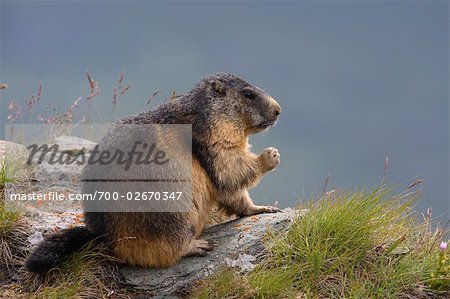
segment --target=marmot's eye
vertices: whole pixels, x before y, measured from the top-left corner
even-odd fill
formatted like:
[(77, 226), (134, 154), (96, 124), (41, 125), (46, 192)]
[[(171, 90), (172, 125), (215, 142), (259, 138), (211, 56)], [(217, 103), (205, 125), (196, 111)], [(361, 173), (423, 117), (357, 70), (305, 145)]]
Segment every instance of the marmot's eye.
[(254, 99), (256, 96), (254, 92), (250, 90), (243, 90), (242, 95), (243, 93), (243, 96), (249, 99)]

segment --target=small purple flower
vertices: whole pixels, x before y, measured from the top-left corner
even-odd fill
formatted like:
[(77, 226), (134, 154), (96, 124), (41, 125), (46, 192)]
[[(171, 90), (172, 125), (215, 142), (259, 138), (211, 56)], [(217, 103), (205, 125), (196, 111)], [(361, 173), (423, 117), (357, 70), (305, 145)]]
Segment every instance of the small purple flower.
[(448, 246), (447, 242), (442, 241), (439, 246), (439, 248), (441, 251), (445, 251), (447, 248), (447, 244)]

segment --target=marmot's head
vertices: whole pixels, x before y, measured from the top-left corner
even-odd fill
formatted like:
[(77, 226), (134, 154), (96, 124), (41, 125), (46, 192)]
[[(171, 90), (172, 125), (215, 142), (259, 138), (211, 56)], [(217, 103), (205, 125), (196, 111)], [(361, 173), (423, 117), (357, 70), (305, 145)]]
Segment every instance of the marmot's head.
[(244, 80), (231, 74), (223, 73), (218, 73), (205, 76), (199, 83), (203, 90), (206, 89), (206, 96), (208, 105), (211, 109), (212, 116), (222, 121), (238, 125), (242, 129), (249, 134), (261, 131), (275, 124), (281, 111), (280, 105), (269, 95), (262, 90), (250, 84)]

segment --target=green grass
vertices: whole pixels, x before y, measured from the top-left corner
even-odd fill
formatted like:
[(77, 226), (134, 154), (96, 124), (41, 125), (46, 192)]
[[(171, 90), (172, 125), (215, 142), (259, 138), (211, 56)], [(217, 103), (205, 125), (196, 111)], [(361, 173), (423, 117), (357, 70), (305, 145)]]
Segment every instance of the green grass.
[(324, 195), (317, 201), (309, 203), (305, 208), (310, 209), (305, 215), (297, 217), (287, 233), (280, 235), (271, 235), (267, 247), (267, 258), (250, 273), (239, 273), (231, 268), (200, 283), (193, 293), (192, 298), (431, 298), (435, 294), (447, 296), (449, 272), (445, 272), (438, 282), (440, 286), (439, 290), (433, 289), (437, 278), (432, 278), (438, 267), (440, 253), (438, 247), (442, 235), (440, 230), (431, 230), (430, 219), (426, 217), (420, 221), (412, 212), (411, 208), (418, 196), (418, 192), (409, 192), (393, 196), (392, 190), (381, 187), (371, 192), (360, 190), (349, 192), (340, 191), (329, 195)]
[(7, 156), (2, 159), (0, 157), (0, 187), (3, 189), (7, 183), (14, 183), (25, 179), (27, 175), (28, 170), (25, 166), (25, 157), (13, 157), (11, 152), (7, 152)]
[(29, 274), (28, 280), (32, 281), (31, 288), (24, 291), (33, 293), (33, 298), (44, 298), (48, 299), (55, 298), (106, 298), (112, 295), (115, 298), (120, 297), (120, 294), (124, 292), (118, 285), (119, 280), (117, 264), (114, 258), (105, 253), (107, 247), (100, 245), (95, 245), (91, 242), (82, 250), (74, 254), (60, 265), (59, 267), (52, 270), (44, 276), (37, 276)]
[(18, 181), (20, 177), (24, 172), (22, 164), (18, 159), (13, 159), (5, 158), (0, 160), (0, 279), (8, 280), (16, 271), (22, 262), (26, 254), (26, 238), (27, 234), (26, 229), (26, 224), (23, 218), (23, 214), (21, 211), (5, 205), (4, 196), (5, 185), (9, 183), (14, 183)]
[(16, 210), (12, 210), (5, 208), (4, 204), (0, 204), (0, 236), (4, 236), (10, 234), (14, 229), (16, 223), (20, 220), (21, 220), (22, 214), (22, 213)]
[(27, 234), (26, 229), (26, 225), (22, 217), (22, 213), (10, 210), (5, 208), (4, 204), (0, 203), (0, 279), (7, 280), (13, 275), (23, 262), (26, 252), (26, 238)]

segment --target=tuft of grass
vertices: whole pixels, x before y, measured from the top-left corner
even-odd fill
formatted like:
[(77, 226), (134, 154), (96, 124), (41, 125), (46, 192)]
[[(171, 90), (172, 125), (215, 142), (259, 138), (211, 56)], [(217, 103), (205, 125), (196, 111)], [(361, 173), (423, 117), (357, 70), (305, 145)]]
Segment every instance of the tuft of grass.
[(194, 298), (202, 299), (219, 298), (230, 298), (243, 299), (252, 298), (256, 293), (256, 291), (252, 289), (247, 277), (240, 276), (237, 272), (232, 269), (227, 269), (222, 272), (208, 280), (195, 289)]
[(34, 298), (105, 298), (113, 296), (113, 298), (124, 297), (125, 290), (121, 289), (119, 285), (120, 280), (119, 276), (117, 260), (107, 253), (106, 245), (97, 245), (91, 242), (80, 251), (74, 254), (64, 262), (59, 267), (52, 270), (44, 276), (27, 273), (23, 281), (31, 281), (31, 288), (23, 291), (32, 293)]
[[(413, 212), (411, 207), (421, 193), (410, 191), (396, 195), (384, 185), (372, 191), (357, 190), (349, 192), (341, 191), (325, 194), (318, 200), (307, 204), (308, 212), (296, 218), (289, 230), (283, 235), (270, 235), (270, 240), (267, 245), (267, 257), (250, 273), (239, 273), (231, 269), (202, 282), (194, 290), (191, 298), (436, 298), (437, 295), (448, 296), (449, 285), (440, 286), (439, 292), (432, 288), (436, 278), (432, 275), (439, 266), (439, 243), (442, 237), (442, 230), (432, 230), (429, 217), (419, 220)], [(439, 278), (441, 282), (449, 281), (450, 271)]]
[(26, 159), (24, 153), (17, 152), (17, 149), (11, 148), (7, 146), (0, 144), (1, 150), (5, 152), (3, 157), (0, 156), (0, 188), (2, 199), (4, 195), (4, 190), (6, 185), (16, 183), (25, 180), (27, 177), (29, 169), (25, 168), (25, 161)]
[(27, 225), (22, 212), (16, 209), (9, 207), (5, 207), (5, 185), (14, 183), (18, 181), (23, 173), (23, 168), (21, 162), (17, 159), (10, 159), (5, 157), (0, 160), (0, 279), (5, 280), (9, 280), (17, 271), (17, 270), (23, 262), (27, 251)]
[(9, 160), (4, 159), (0, 159), (0, 187), (3, 191), (6, 184), (14, 182), (17, 179), (15, 174), (19, 171), (17, 170), (16, 172), (16, 164), (14, 163), (9, 163)]
[(7, 209), (3, 203), (0, 203), (0, 236), (11, 234), (14, 229), (16, 224), (21, 220), (22, 214), (20, 211), (15, 210)]
[(9, 280), (16, 272), (23, 262), (27, 252), (27, 225), (22, 216), (22, 213), (18, 211), (6, 209), (0, 199), (0, 279)]

